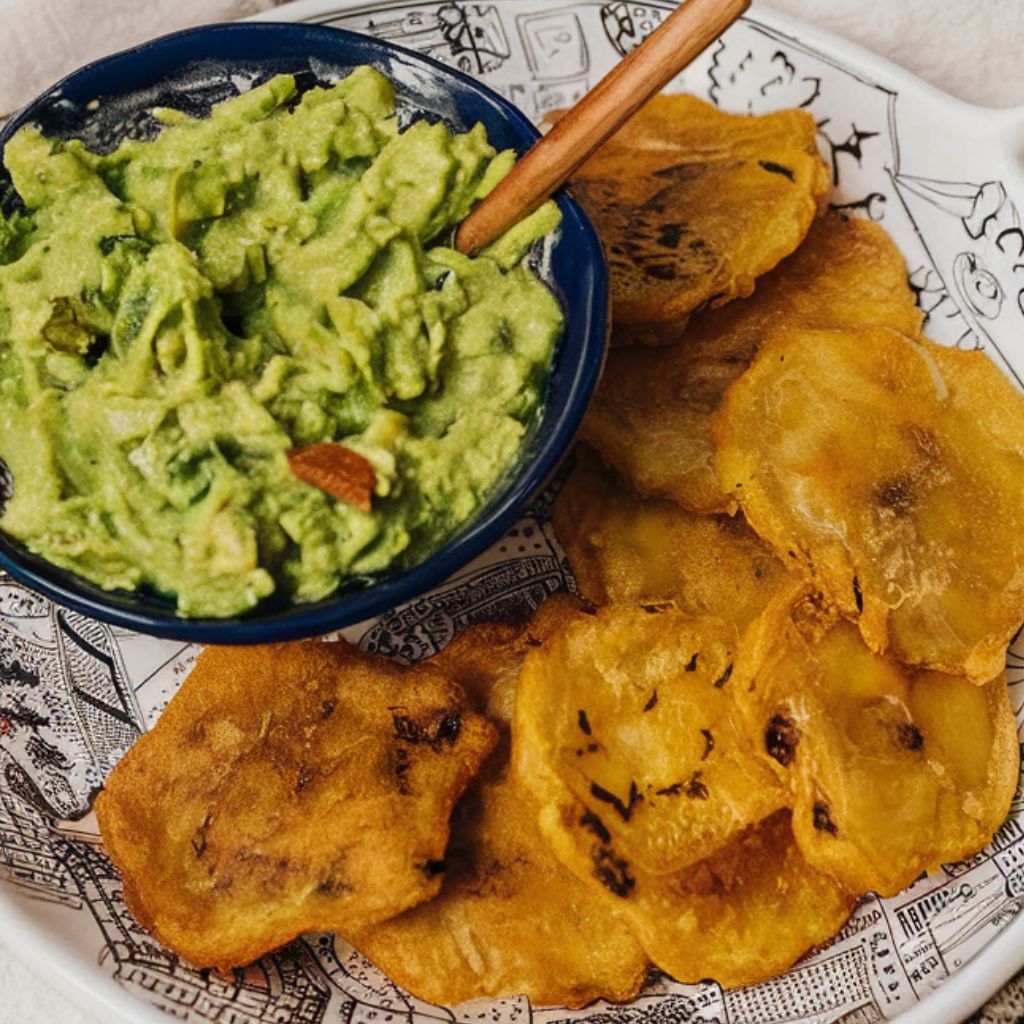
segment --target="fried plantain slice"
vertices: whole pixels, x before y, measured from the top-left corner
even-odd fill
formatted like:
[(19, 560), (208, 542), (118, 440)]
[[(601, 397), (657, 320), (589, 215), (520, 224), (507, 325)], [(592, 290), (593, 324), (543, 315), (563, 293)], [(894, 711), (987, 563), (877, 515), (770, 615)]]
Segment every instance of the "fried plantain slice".
[(736, 628), (720, 619), (691, 617), (669, 606), (653, 612), (634, 606), (608, 606), (592, 614), (581, 613), (541, 647), (530, 652), (521, 669), (514, 720), (519, 762), (537, 769), (520, 775), (543, 807), (562, 806), (572, 797), (598, 809), (620, 852), (632, 865), (653, 872), (673, 872), (704, 858), (749, 826), (786, 804), (787, 797), (742, 716), (730, 681), (736, 644)]
[(498, 724), (503, 738), (507, 738), (513, 715), (519, 671), (523, 659), (530, 650), (540, 646), (564, 625), (579, 614), (580, 602), (568, 593), (560, 592), (543, 601), (528, 618), (518, 621), (498, 621), (476, 625), (460, 632), (430, 662), (467, 693), (476, 709)]
[(756, 984), (782, 973), (808, 951), (832, 937), (847, 920), (857, 898), (830, 876), (808, 864), (792, 836), (789, 811), (781, 810), (741, 833), (715, 854), (676, 873), (654, 874), (637, 867), (622, 856), (598, 806), (569, 797), (562, 804), (545, 807), (540, 827), (562, 861), (603, 896), (609, 908), (622, 914), (654, 964), (679, 981), (694, 983), (711, 977), (725, 988)]
[(1002, 671), (1007, 645), (1024, 616), (1024, 398), (984, 355), (915, 342), (884, 328), (855, 331), (787, 331), (772, 335), (751, 366), (731, 388), (715, 421), (719, 477), (740, 503), (751, 525), (792, 567), (805, 573), (846, 615), (857, 621), (868, 646), (878, 652), (889, 650), (902, 661), (986, 682)]
[(794, 795), (793, 831), (806, 859), (853, 891), (895, 895), (926, 870), (975, 855), (987, 844), (1006, 818), (1017, 783), (1020, 756), (1015, 721), (1004, 674), (979, 687), (963, 677), (907, 668), (892, 658), (870, 652), (854, 626), (828, 607), (813, 589), (798, 584), (795, 593), (781, 595), (748, 633), (736, 670), (737, 687), (749, 697), (755, 727), (763, 734), (766, 753), (777, 762)]
[(733, 512), (736, 506), (734, 497), (720, 485), (715, 472), (711, 420), (727, 389), (751, 362), (764, 335), (777, 328), (887, 326), (913, 337), (920, 335), (921, 316), (909, 287), (903, 257), (884, 231), (875, 224), (828, 214), (815, 223), (800, 249), (762, 279), (750, 299), (694, 316), (679, 344), (659, 349), (632, 348), (612, 350), (597, 394), (582, 428), (582, 436), (644, 496), (669, 498), (696, 512)]
[[(635, 996), (645, 980), (649, 962), (629, 929), (601, 897), (554, 858), (538, 828), (538, 808), (527, 790), (509, 769), (507, 743), (500, 745), (455, 812), (442, 889), (437, 898), (393, 919), (345, 936), (399, 985), (430, 1002), (452, 1004), (475, 998), (525, 994), (537, 1005), (581, 1006), (600, 997), (622, 1002)], [(507, 732), (519, 667), (526, 652), (544, 643), (566, 615), (575, 614), (576, 603), (563, 594), (543, 603), (528, 623), (490, 624), (473, 627), (458, 635), (433, 661), (495, 715)]]
[(742, 631), (764, 608), (775, 593), (792, 579), (782, 564), (746, 524), (742, 516), (698, 516), (671, 502), (636, 498), (615, 474), (602, 468), (594, 453), (583, 445), (576, 450), (576, 465), (555, 503), (553, 521), (557, 537), (565, 549), (582, 595), (596, 604), (672, 602), (683, 611), (695, 615), (712, 615), (729, 621)]
[(445, 882), (437, 898), (396, 918), (344, 937), (399, 985), (428, 1002), (450, 1005), (477, 998), (526, 994), (535, 1005), (582, 1006), (600, 997), (619, 1002), (634, 998), (644, 983), (650, 962), (628, 928), (594, 891), (556, 860), (538, 829), (536, 804), (509, 770), (476, 785), (457, 813), (446, 861)]
[(573, 193), (591, 217), (605, 246), (610, 268), (615, 343), (643, 342), (660, 344), (678, 337), (690, 313), (707, 302), (715, 306), (752, 293), (754, 280), (798, 247), (810, 227), (828, 190), (827, 170), (817, 151), (815, 123), (807, 112), (790, 110), (759, 116), (730, 116), (693, 96), (675, 95), (654, 97), (578, 170), (572, 181)]
[(442, 885), (436, 868), (444, 855), (452, 808), (496, 742), (495, 728), (469, 707), (464, 693), (431, 665), (404, 668), (338, 643), (307, 642), (244, 648), (207, 648), (153, 730), (142, 736), (112, 773), (95, 806), (106, 849), (122, 874), (126, 901), (140, 923), (191, 964), (225, 969), (245, 964), (307, 930), (343, 930), (386, 919), (436, 894)]

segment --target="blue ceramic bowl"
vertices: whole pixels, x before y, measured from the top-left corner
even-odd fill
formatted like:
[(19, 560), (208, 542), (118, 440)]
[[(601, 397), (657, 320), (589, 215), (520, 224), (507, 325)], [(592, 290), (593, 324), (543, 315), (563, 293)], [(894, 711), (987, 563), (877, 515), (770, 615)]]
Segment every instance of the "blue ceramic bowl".
[[(313, 636), (378, 615), (433, 588), (499, 539), (513, 524), (525, 504), (548, 480), (574, 437), (598, 379), (606, 343), (608, 294), (605, 268), (598, 238), (579, 206), (565, 194), (557, 198), (564, 219), (552, 253), (550, 282), (567, 317), (539, 418), (528, 437), (519, 465), (472, 522), (417, 567), (373, 579), (314, 604), (262, 605), (242, 617), (230, 619), (186, 619), (178, 617), (171, 602), (144, 593), (107, 592), (29, 553), (20, 545), (0, 535), (0, 567), (47, 597), (94, 617), (141, 632), (198, 642), (253, 643)], [(284, 71), (298, 75), (300, 83), (313, 84), (326, 71), (342, 71), (368, 63), (397, 83), (400, 105), (463, 130), (482, 121), (494, 146), (524, 152), (539, 134), (523, 114), (498, 94), (458, 71), (429, 58), (376, 39), (332, 28), (295, 24), (255, 23), (211, 26), (178, 33), (104, 59), (75, 72), (26, 107), (0, 131), (0, 147), (23, 123), (36, 122), (51, 136), (84, 138), (91, 145), (114, 145), (124, 136), (151, 133), (156, 127), (146, 111), (157, 105), (176, 107), (201, 117), (215, 103), (238, 93), (238, 82), (251, 86)], [(0, 167), (0, 194), (6, 180)]]

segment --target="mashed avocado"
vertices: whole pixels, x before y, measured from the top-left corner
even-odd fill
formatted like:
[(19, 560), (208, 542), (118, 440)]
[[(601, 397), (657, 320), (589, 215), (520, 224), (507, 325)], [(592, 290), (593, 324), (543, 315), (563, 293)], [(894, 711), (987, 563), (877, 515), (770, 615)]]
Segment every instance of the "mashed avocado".
[[(516, 461), (538, 406), (562, 322), (559, 305), (522, 259), (533, 240), (557, 227), (558, 212), (550, 203), (476, 259), (430, 242), (449, 230), (509, 171), (513, 155), (492, 149), (481, 125), (462, 135), (423, 120), (398, 129), (392, 84), (371, 68), (359, 68), (334, 86), (297, 94), (295, 80), (282, 75), (196, 120), (172, 109), (153, 112), (166, 127), (151, 141), (127, 141), (105, 156), (23, 127), (8, 143), (3, 158), (24, 208), (0, 220), (0, 452), (15, 482), (0, 527), (39, 555), (108, 589), (146, 587), (175, 598), (180, 615), (222, 617), (242, 612), (272, 594), (294, 602), (316, 601), (354, 578), (418, 562), (473, 516)], [(287, 454), (321, 442), (339, 442), (372, 465), (373, 496), (367, 512), (293, 476)]]

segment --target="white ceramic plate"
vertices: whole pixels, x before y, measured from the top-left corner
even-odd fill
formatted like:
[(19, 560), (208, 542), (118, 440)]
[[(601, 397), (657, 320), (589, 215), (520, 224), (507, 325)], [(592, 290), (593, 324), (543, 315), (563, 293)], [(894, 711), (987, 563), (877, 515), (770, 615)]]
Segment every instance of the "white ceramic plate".
[[(433, 1021), (631, 1022), (635, 1021), (856, 1024), (896, 1018), (903, 1024), (958, 1022), (1024, 965), (1024, 800), (1018, 790), (1010, 820), (984, 855), (924, 878), (896, 899), (864, 901), (836, 942), (770, 984), (724, 994), (715, 985), (683, 986), (658, 976), (630, 1007), (597, 1005), (583, 1011), (533, 1007), (517, 997), (445, 1010), (412, 999), (331, 936), (307, 936), (228, 982), (181, 965), (134, 924), (121, 901), (117, 876), (100, 848), (91, 817), (68, 821), (87, 807), (90, 796), (139, 731), (150, 725), (184, 676), (192, 651), (175, 644), (122, 633), (50, 605), (15, 583), (0, 580), (0, 925), (37, 972), (78, 998), (106, 1021), (308, 1024), (335, 1021), (417, 1024)], [(881, 221), (903, 250), (935, 341), (985, 349), (1020, 386), (1024, 373), (1024, 183), (1015, 155), (1024, 143), (1024, 113), (985, 111), (947, 97), (883, 60), (807, 26), (758, 9), (711, 49), (674, 86), (709, 98), (728, 110), (760, 112), (795, 105), (811, 110), (819, 125), (823, 153), (834, 167), (834, 206)], [(301, 1), (269, 16), (333, 24), (386, 37), (477, 73), (535, 117), (573, 102), (662, 18), (670, 4), (591, 0), (486, 0), (481, 3)], [(535, 604), (568, 583), (564, 561), (550, 534), (544, 498), (506, 539), (438, 591), (348, 634), (369, 649), (427, 655), (469, 623)], [(1010, 656), (1010, 686), (1019, 721), (1024, 693), (1024, 642)]]

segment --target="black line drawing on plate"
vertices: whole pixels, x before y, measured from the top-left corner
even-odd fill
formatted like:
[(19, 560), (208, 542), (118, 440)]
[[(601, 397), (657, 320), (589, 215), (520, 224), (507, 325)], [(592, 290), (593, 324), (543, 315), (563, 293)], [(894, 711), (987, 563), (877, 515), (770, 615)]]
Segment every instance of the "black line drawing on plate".
[(947, 972), (951, 973), (971, 955), (971, 946), (1002, 927), (1003, 922), (1016, 916), (1021, 911), (1022, 875), (1019, 864), (1019, 847), (1014, 847), (1017, 863), (1006, 863), (1002, 853), (997, 853), (992, 862), (999, 869), (999, 873), (980, 879), (973, 888), (969, 900), (951, 905), (947, 913), (939, 915), (930, 926), (937, 951)]
[(182, 963), (135, 922), (123, 901), (120, 877), (98, 844), (79, 839), (61, 839), (63, 857), (106, 942), (100, 959), (114, 961), (113, 977), (124, 988), (172, 1016), (190, 1021), (230, 1021), (235, 1024), (323, 1024), (331, 997), (331, 986), (321, 974), (296, 956), (292, 945), (227, 978), (214, 972), (197, 970)]
[(907, 978), (920, 999), (968, 959), (1022, 909), (1020, 869), (1022, 832), (1016, 822), (1011, 822), (1014, 828), (1000, 830), (988, 850), (964, 863), (942, 867), (945, 881), (917, 892), (917, 886), (890, 901), (894, 931)]
[(539, 83), (532, 92), (534, 119), (539, 121), (552, 111), (569, 107), (576, 103), (589, 89), (589, 82), (586, 78), (577, 80), (563, 81), (556, 83)]
[(600, 12), (602, 24), (606, 38), (620, 56), (625, 56), (638, 47), (658, 26), (664, 18), (666, 11), (658, 7), (626, 2), (618, 2), (607, 3), (602, 6)]
[[(294, 946), (315, 962), (317, 970), (340, 992), (357, 1007), (350, 1019), (371, 1019), (382, 1014), (384, 1019), (412, 1022), (453, 1022), (457, 1020), (456, 1014), (447, 1008), (426, 1003), (401, 989), (361, 955), (336, 936), (327, 933), (306, 935)], [(502, 1019), (510, 1023), (518, 1016), (523, 1016), (521, 999), (495, 1000), (503, 1012)], [(528, 1007), (524, 1015), (529, 1019)]]
[(498, 70), (511, 55), (510, 45), (498, 10), (493, 4), (461, 4), (452, 2), (444, 4), (437, 9), (437, 19), (443, 36), (457, 67), (466, 72), (479, 75)]
[(800, 73), (788, 51), (778, 47), (763, 52), (750, 47), (736, 47), (729, 45), (727, 36), (716, 42), (708, 72), (709, 81), (708, 96), (712, 103), (734, 111), (759, 112), (763, 109), (779, 109), (785, 107), (809, 108), (821, 94), (822, 80), (820, 76)]
[(380, 39), (392, 41), (435, 57), (442, 56), (446, 46), (435, 11), (429, 8), (418, 7), (413, 9), (383, 7), (371, 10), (357, 10), (345, 16), (344, 12), (335, 12), (316, 20), (320, 23), (360, 29)]
[(1024, 328), (1024, 228), (1018, 210), (999, 181), (975, 183), (937, 180), (898, 172), (894, 176), (894, 186), (917, 231), (963, 322), (957, 346), (971, 348), (989, 347), (1022, 387), (1024, 384), (1020, 369), (1015, 368), (1024, 352), (1020, 329)]
[(877, 222), (883, 219), (887, 197), (881, 192), (870, 192), (861, 199), (843, 203), (829, 203), (829, 208), (835, 211), (846, 215), (856, 213), (862, 214), (866, 219)]
[(555, 592), (570, 588), (561, 560), (539, 523), (521, 522), (501, 542), (508, 555), (495, 563), (459, 576), (444, 588), (409, 603), (382, 617), (361, 637), (359, 645), (368, 652), (381, 654), (411, 663), (429, 657), (444, 648), (459, 631), (475, 623), (524, 617)]
[(1005, 895), (1020, 900), (1024, 895), (1024, 833), (1017, 822), (1008, 822), (1007, 825), (1016, 827), (1003, 829), (997, 837), (998, 842), (993, 844), (996, 850), (993, 860), (1003, 877), (1005, 886)]
[(876, 1004), (872, 1003), (845, 1013), (835, 1021), (835, 1024), (876, 1024), (886, 1019)]
[[(911, 281), (929, 318), (929, 329), (937, 341), (967, 348), (985, 347), (1024, 388), (1024, 331), (1024, 225), (1002, 182), (990, 180), (983, 183), (937, 180), (905, 170), (896, 119), (897, 93), (810, 49), (781, 32), (750, 22), (747, 34), (731, 30), (716, 46), (708, 71), (710, 99), (727, 109), (760, 113), (783, 106), (805, 106), (817, 119), (825, 156), (831, 164), (838, 196), (830, 204), (839, 211), (885, 221), (896, 230), (908, 255), (918, 248), (925, 262), (913, 255), (915, 270)], [(849, 128), (841, 128), (832, 96), (839, 87), (843, 122), (850, 116)]]
[(1011, 642), (1007, 654), (1007, 668), (1008, 682), (1011, 687), (1024, 682), (1024, 627), (1015, 636)]
[(351, 28), (403, 45), (455, 66), (467, 73), (479, 76), (500, 69), (511, 56), (511, 49), (501, 16), (495, 4), (450, 2), (438, 5), (416, 5), (386, 6), (334, 12), (313, 19), (316, 23)]
[(830, 123), (830, 119), (826, 119), (818, 123), (819, 132), (826, 141), (830, 150), (830, 160), (833, 170), (833, 185), (839, 185), (841, 176), (839, 156), (850, 156), (855, 162), (858, 167), (863, 166), (864, 152), (864, 143), (872, 139), (878, 138), (880, 133), (876, 131), (866, 131), (858, 129), (855, 123), (851, 121), (850, 132), (846, 139), (837, 142), (824, 130)]
[(489, 83), (494, 90), (499, 93), (511, 102), (522, 109), (528, 108), (527, 95), (527, 86), (518, 82), (513, 82), (505, 83), (493, 81)]
[[(605, 1004), (602, 1008), (592, 1010), (586, 1019), (587, 1024), (721, 1024), (724, 1018), (717, 1013), (711, 1016), (705, 1014), (701, 999), (689, 994), (670, 993), (651, 998), (639, 997), (633, 1004), (620, 1006)], [(575, 1018), (560, 1016), (566, 1011), (553, 1011), (550, 1017), (545, 1013), (544, 1024), (573, 1024)]]
[(93, 793), (141, 731), (143, 718), (110, 628), (37, 597), (16, 581), (0, 577), (0, 616), (0, 673), (5, 681), (0, 696), (0, 748), (26, 775), (47, 812), (58, 818), (75, 818), (87, 813)]
[(764, 1016), (782, 995), (780, 986), (784, 986), (786, 1003), (794, 1008), (794, 1019), (811, 1019), (832, 1012), (847, 1010), (858, 1011), (869, 1005), (876, 1007), (869, 976), (868, 953), (864, 943), (859, 943), (823, 953), (796, 967), (782, 979), (749, 989), (741, 989), (725, 993), (724, 998), (730, 1019), (738, 1021), (753, 1019), (756, 1012)]
[(927, 264), (921, 264), (910, 273), (908, 283), (915, 296), (917, 305), (925, 315), (925, 325), (933, 318), (958, 317), (959, 313), (948, 292), (943, 281), (933, 267)]
[(591, 67), (586, 39), (577, 14), (569, 8), (541, 13), (518, 15), (515, 20), (531, 73), (537, 81), (558, 81), (585, 76)]
[[(707, 94), (712, 103), (730, 111), (761, 114), (792, 107), (805, 109), (815, 118), (822, 155), (831, 170), (834, 193), (829, 206), (845, 215), (862, 216), (878, 222), (885, 216), (891, 184), (885, 170), (895, 148), (894, 112), (895, 94), (854, 74), (779, 33), (754, 24), (738, 45), (728, 32), (715, 46), (707, 72)], [(838, 72), (861, 99), (864, 112), (842, 129), (835, 113), (833, 76)], [(863, 128), (864, 118), (872, 118), (873, 128)]]
[(23, 895), (49, 902), (54, 902), (77, 909), (83, 905), (66, 865), (53, 849), (54, 831), (52, 822), (40, 808), (41, 799), (34, 783), (21, 766), (0, 751), (0, 768), (3, 782), (0, 786), (0, 880), (18, 889)]

